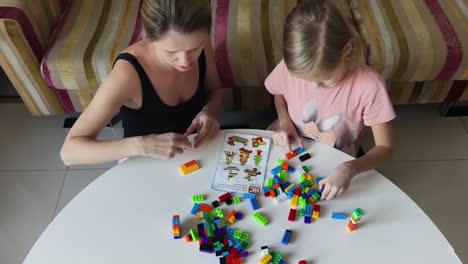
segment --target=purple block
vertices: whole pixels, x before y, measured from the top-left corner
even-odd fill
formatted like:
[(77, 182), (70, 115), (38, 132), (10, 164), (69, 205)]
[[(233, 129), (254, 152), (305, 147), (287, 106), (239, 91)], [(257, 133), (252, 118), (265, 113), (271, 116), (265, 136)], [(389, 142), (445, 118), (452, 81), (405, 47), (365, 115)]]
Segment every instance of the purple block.
[(202, 237), (201, 239), (201, 243), (204, 244), (208, 244), (209, 242), (209, 241), (208, 237)]
[(311, 224), (311, 217), (309, 216), (305, 216), (304, 219), (304, 223), (309, 224)]
[(246, 251), (242, 251), (240, 255), (242, 258), (246, 258), (248, 256), (248, 252)]
[(302, 199), (303, 198), (307, 200), (308, 198), (307, 194), (303, 193), (302, 195)]
[(237, 220), (241, 220), (243, 216), (242, 213), (238, 212), (235, 214), (235, 219)]

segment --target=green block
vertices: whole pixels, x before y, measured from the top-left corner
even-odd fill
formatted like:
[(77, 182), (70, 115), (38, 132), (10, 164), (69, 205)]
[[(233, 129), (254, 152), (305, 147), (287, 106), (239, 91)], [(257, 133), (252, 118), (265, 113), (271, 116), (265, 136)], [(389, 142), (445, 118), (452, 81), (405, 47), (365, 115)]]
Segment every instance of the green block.
[(300, 186), (301, 186), (303, 190), (307, 188), (311, 188), (313, 184), (311, 180), (304, 180), (306, 181), (301, 181)]
[(273, 188), (274, 181), (273, 178), (268, 178), (267, 181), (267, 185), (270, 189)]
[(305, 207), (306, 205), (306, 200), (301, 196), (300, 195), (299, 200), (298, 202), (301, 207)]
[(303, 169), (307, 174), (310, 170), (310, 166), (302, 166)]
[(199, 240), (199, 238), (197, 230), (193, 229), (190, 229), (190, 234), (192, 238), (192, 239), (194, 242)]
[(239, 197), (234, 197), (233, 200), (234, 205), (235, 204), (239, 204), (241, 202), (241, 198)]
[(252, 215), (252, 216), (254, 220), (258, 223), (263, 226), (266, 226), (268, 224), (268, 220), (261, 214), (258, 212), (257, 212)]
[(204, 195), (200, 194), (198, 195), (196, 195), (192, 196), (192, 202), (197, 203), (195, 202), (200, 202), (205, 201), (205, 199)]
[(280, 170), (279, 174), (279, 178), (280, 176), (281, 181), (286, 182), (287, 180), (287, 176), (285, 171), (284, 170)]
[(320, 194), (319, 193), (315, 193), (311, 196), (317, 201), (320, 201)]
[(299, 215), (300, 217), (304, 217), (305, 215), (305, 209), (303, 208), (302, 207), (299, 211)]
[(284, 161), (282, 159), (278, 159), (277, 161), (277, 165), (279, 166), (283, 166), (282, 165)]
[(300, 176), (300, 182), (301, 182), (305, 181), (305, 177), (302, 173)]
[(352, 213), (352, 217), (356, 220), (359, 221), (362, 217), (364, 214), (361, 208), (359, 208), (355, 209)]

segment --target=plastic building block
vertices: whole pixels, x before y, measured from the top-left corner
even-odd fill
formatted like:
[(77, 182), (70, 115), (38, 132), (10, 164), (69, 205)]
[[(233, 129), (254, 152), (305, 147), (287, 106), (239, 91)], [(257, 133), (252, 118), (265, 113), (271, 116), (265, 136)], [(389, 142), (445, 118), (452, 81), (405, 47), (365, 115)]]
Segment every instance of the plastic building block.
[(281, 166), (278, 166), (274, 168), (271, 170), (272, 175), (277, 175), (282, 168)]
[(282, 244), (287, 245), (289, 243), (292, 233), (292, 231), (291, 231), (287, 229), (286, 229), (284, 233), (283, 237), (281, 241)]
[(333, 212), (332, 214), (332, 218), (335, 219), (342, 219), (340, 220), (346, 219), (346, 214), (344, 213), (337, 212)]
[(208, 213), (212, 211), (213, 209), (214, 208), (210, 205), (206, 204), (200, 204), (199, 211), (207, 212)]
[(228, 192), (220, 196), (219, 195), (219, 199), (218, 197), (220, 203), (226, 202), (225, 201), (225, 200), (232, 197), (231, 193)]
[(267, 264), (271, 262), (272, 258), (272, 256), (268, 253), (266, 254), (260, 259), (258, 263), (261, 264)]
[(292, 198), (290, 203), (291, 207), (295, 207), (293, 208), (297, 207), (298, 201), (298, 196), (296, 195), (295, 194)]
[(227, 198), (225, 201), (226, 204), (228, 205), (232, 205), (233, 203), (233, 202), (232, 198)]
[(320, 214), (319, 212), (314, 211), (312, 214), (312, 218), (314, 219), (318, 219)]
[(304, 217), (305, 215), (305, 209), (303, 208), (302, 207), (299, 211), (299, 215), (300, 217)]
[(236, 219), (235, 215), (236, 215), (237, 212), (234, 210), (233, 209), (229, 215), (228, 214), (227, 220), (230, 224), (234, 224), (234, 223)]
[(311, 204), (307, 204), (305, 208), (305, 214), (304, 216), (312, 217), (312, 206)]
[(306, 151), (306, 149), (302, 147), (299, 147), (294, 150), (297, 154), (300, 154)]
[(284, 183), (287, 179), (287, 176), (285, 171), (283, 170), (282, 169), (279, 173), (280, 180), (281, 179)]
[(193, 242), (194, 241), (198, 241), (200, 238), (198, 234), (197, 230), (193, 229), (190, 229), (190, 234)]
[(307, 224), (311, 224), (311, 217), (309, 216), (305, 216), (304, 219), (304, 223)]
[(238, 211), (235, 215), (236, 220), (241, 220), (243, 216), (243, 214), (239, 212)]
[(193, 195), (192, 198), (192, 202), (196, 203), (197, 202), (201, 202), (205, 200), (205, 199), (204, 195), (200, 194), (198, 195)]
[(251, 199), (256, 197), (256, 195), (255, 194), (247, 193), (245, 194), (243, 194), (243, 198), (247, 199)]
[(282, 165), (281, 166), (283, 170), (287, 170), (289, 167), (289, 163), (285, 161), (284, 161)]
[(299, 160), (302, 162), (303, 162), (311, 158), (311, 155), (308, 153), (305, 154), (301, 156), (299, 156)]
[(268, 246), (264, 245), (266, 246), (261, 246), (261, 250), (262, 256), (267, 255), (265, 254), (269, 253), (269, 249)]
[(364, 213), (363, 212), (361, 208), (359, 208), (355, 209), (352, 213), (351, 216), (354, 221), (360, 221)]
[(172, 224), (172, 230), (174, 239), (179, 239), (181, 238), (180, 231), (180, 216), (178, 215), (173, 215)]
[(283, 201), (287, 200), (287, 196), (286, 193), (282, 192), (281, 194), (275, 197), (276, 202), (279, 203), (283, 202)]
[(179, 166), (179, 169), (180, 171), (184, 176), (197, 170), (200, 169), (198, 162), (195, 160), (193, 160)]
[(232, 199), (234, 204), (238, 204), (241, 203), (241, 198), (239, 197), (233, 197)]
[(305, 260), (301, 260), (297, 263), (300, 264), (307, 264), (307, 261)]
[(293, 158), (298, 155), (297, 154), (295, 151), (291, 151), (285, 154), (285, 158), (288, 160)]
[(349, 222), (347, 227), (348, 231), (352, 232), (358, 229), (359, 228), (359, 224), (358, 223), (354, 224), (350, 221), (351, 222)]
[(289, 221), (294, 222), (296, 218), (296, 214), (297, 210), (292, 208), (291, 207), (288, 218)]
[(252, 216), (254, 220), (258, 223), (263, 226), (266, 226), (268, 224), (268, 220), (261, 214), (259, 212), (255, 212)]
[(216, 208), (220, 206), (220, 204), (218, 200), (216, 200), (211, 203), (214, 209), (215, 208)]
[(252, 208), (254, 211), (260, 208), (258, 204), (257, 200), (254, 196), (254, 198), (251, 198), (249, 199), (251, 204)]
[(192, 208), (191, 213), (192, 215), (196, 215), (200, 208), (200, 204), (199, 203), (195, 203)]

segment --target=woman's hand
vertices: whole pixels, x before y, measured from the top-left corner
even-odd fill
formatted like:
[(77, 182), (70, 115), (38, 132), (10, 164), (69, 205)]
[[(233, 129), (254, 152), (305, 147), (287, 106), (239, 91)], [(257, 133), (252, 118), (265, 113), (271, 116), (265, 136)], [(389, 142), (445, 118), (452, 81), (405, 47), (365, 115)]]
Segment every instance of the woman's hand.
[(190, 126), (184, 134), (186, 137), (192, 134), (193, 132), (198, 131), (198, 134), (194, 137), (193, 147), (197, 148), (199, 146), (206, 140), (211, 138), (215, 136), (219, 131), (220, 125), (217, 119), (206, 111), (201, 111), (195, 118)]
[(192, 145), (186, 136), (181, 134), (173, 133), (167, 133), (163, 134), (153, 134), (140, 137), (138, 145), (139, 152), (143, 156), (156, 157), (154, 158), (166, 159), (173, 158), (176, 154), (183, 153), (184, 150), (192, 147)]

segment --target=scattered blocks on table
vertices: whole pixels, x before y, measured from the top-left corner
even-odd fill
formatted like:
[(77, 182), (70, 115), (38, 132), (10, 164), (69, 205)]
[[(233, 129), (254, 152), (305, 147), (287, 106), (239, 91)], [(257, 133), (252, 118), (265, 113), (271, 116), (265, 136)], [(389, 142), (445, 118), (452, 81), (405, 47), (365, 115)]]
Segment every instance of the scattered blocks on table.
[(179, 170), (184, 176), (193, 172), (200, 169), (198, 162), (195, 160), (193, 160), (179, 166)]
[(287, 229), (286, 229), (282, 238), (281, 243), (285, 245), (288, 245), (289, 242), (292, 234), (292, 231), (291, 231)]
[(333, 212), (332, 214), (332, 218), (335, 219), (339, 219), (341, 220), (346, 219), (346, 215), (345, 213), (337, 212)]
[(205, 199), (204, 195), (200, 194), (198, 195), (193, 195), (192, 198), (192, 202), (196, 203), (204, 201)]

